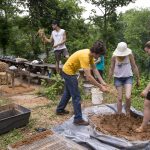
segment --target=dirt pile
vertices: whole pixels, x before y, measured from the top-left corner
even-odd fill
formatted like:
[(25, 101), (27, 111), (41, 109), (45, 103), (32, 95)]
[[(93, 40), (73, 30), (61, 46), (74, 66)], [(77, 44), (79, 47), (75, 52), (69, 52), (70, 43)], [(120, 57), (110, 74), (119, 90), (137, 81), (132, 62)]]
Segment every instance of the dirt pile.
[(124, 114), (118, 115), (119, 114), (115, 114), (111, 115), (96, 115), (91, 117), (90, 119), (92, 123), (93, 124), (95, 125), (97, 130), (102, 132), (106, 134), (112, 135), (120, 137), (123, 137), (127, 139), (132, 141), (141, 140), (141, 141), (150, 140), (150, 126), (149, 126), (147, 131), (146, 132), (138, 133), (135, 132), (135, 129), (139, 127), (142, 122), (142, 118), (138, 118), (131, 116), (125, 116)]

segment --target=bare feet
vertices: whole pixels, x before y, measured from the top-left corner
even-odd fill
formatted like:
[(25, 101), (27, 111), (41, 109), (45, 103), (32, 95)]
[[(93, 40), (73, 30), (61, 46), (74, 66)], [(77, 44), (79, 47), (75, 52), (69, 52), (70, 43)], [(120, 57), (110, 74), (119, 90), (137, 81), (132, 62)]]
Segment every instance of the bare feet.
[(140, 126), (140, 127), (135, 130), (135, 132), (140, 133), (147, 131), (146, 130), (146, 128), (144, 128)]
[(122, 112), (117, 112), (116, 114), (120, 116), (124, 115), (124, 113)]

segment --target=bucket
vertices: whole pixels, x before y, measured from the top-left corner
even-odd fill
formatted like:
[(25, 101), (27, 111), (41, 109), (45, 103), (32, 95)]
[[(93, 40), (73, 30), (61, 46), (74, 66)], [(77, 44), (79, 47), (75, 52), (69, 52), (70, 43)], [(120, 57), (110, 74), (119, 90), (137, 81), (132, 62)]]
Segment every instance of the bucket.
[(92, 97), (92, 103), (95, 105), (101, 104), (103, 100), (103, 92), (98, 89), (100, 88), (93, 88), (91, 89)]
[(83, 86), (85, 94), (86, 95), (91, 95), (91, 89), (93, 86), (93, 85), (88, 83), (84, 83)]

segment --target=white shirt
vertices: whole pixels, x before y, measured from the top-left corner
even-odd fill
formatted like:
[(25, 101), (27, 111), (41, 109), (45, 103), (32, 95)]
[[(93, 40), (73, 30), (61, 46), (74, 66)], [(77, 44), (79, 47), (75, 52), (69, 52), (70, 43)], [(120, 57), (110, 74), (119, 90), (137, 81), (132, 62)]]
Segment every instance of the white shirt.
[[(53, 32), (52, 30), (52, 36), (54, 40), (54, 45), (56, 45), (62, 42), (63, 40), (63, 36), (65, 32), (65, 30), (64, 29), (60, 29), (59, 31), (54, 30)], [(55, 48), (53, 49), (55, 50), (59, 50), (64, 49), (67, 47), (65, 46), (67, 45), (64, 44), (60, 45)]]
[(116, 59), (115, 62), (116, 60), (115, 64), (114, 73), (114, 77), (120, 78), (133, 76), (132, 68), (130, 62), (129, 56), (126, 56), (124, 60), (121, 62), (118, 61), (116, 57)]

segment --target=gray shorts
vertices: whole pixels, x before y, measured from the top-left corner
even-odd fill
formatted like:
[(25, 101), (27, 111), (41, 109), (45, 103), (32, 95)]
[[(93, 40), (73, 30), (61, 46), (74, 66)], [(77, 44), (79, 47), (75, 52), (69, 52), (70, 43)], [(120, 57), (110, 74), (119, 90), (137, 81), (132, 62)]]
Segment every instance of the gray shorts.
[(59, 62), (61, 60), (62, 54), (65, 58), (66, 57), (69, 55), (67, 48), (64, 49), (59, 50), (55, 50), (54, 52), (56, 61)]
[(131, 76), (129, 77), (124, 77), (120, 78), (114, 77), (114, 85), (117, 87), (124, 86), (126, 84), (133, 84), (133, 77)]

